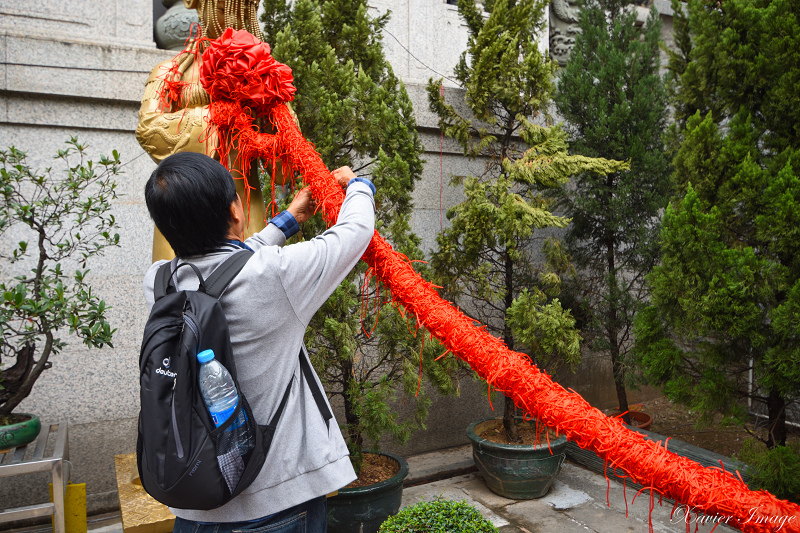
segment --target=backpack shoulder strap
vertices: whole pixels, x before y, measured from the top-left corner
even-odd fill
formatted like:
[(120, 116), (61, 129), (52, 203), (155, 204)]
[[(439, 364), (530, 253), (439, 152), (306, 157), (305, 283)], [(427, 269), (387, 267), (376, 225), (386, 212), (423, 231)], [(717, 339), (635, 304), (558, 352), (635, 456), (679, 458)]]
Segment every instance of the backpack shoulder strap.
[(158, 268), (155, 279), (154, 286), (154, 300), (157, 301), (166, 295), (170, 282), (171, 272), (171, 262), (169, 261)]
[[(315, 380), (309, 361), (301, 346), (299, 354), (300, 365), (304, 376), (311, 390), (313, 398), (318, 407), (327, 427), (330, 428), (330, 421), (333, 416), (324, 399), (324, 394)], [(268, 434), (267, 433), (268, 443), (271, 443), (271, 438), (274, 433), (286, 405), (292, 386), (292, 380), (290, 380), (278, 408), (269, 422), (267, 426)], [(266, 445), (268, 450), (269, 444)]]
[(321, 390), (313, 374), (309, 361), (302, 348), (301, 348), (299, 356), (301, 369), (310, 388), (313, 397), (328, 428), (329, 428), (329, 423), (333, 416), (324, 399), (324, 394)]
[(172, 283), (172, 277), (178, 269), (184, 266), (190, 266), (198, 278), (199, 282), (199, 290), (205, 291), (205, 282), (199, 269), (193, 263), (185, 263), (177, 264), (177, 257), (173, 260), (162, 265), (157, 271), (154, 283), (154, 301), (157, 301), (168, 294), (176, 292), (176, 288)]
[(205, 283), (205, 293), (214, 298), (219, 298), (222, 293), (241, 270), (253, 254), (253, 252), (248, 250), (242, 250), (233, 254), (214, 270)]

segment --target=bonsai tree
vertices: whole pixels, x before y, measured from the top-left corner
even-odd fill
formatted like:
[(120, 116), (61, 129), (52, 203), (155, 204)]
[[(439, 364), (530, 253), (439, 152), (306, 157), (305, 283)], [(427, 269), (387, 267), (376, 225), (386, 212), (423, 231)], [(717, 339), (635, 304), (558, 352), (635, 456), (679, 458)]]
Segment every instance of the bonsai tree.
[[(542, 114), (553, 88), (554, 63), (541, 52), (537, 43), (547, 2), (535, 0), (485, 2), (486, 20), (474, 0), (459, 0), (458, 8), (470, 31), (468, 46), (455, 70), (455, 77), (466, 92), (466, 103), (472, 116), (465, 116), (445, 100), (440, 80), (428, 83), (430, 109), (438, 115), (444, 134), (455, 139), (468, 157), (486, 156), (485, 172), (481, 176), (455, 177), (451, 183), (463, 186), (466, 200), (446, 212), (451, 225), (437, 236), (438, 251), (433, 254), (432, 266), (445, 297), (469, 311), (512, 349), (526, 349), (535, 363), (549, 367), (560, 359), (574, 365), (579, 360), (580, 340), (572, 315), (559, 303), (560, 277), (570, 269), (570, 261), (558, 239), (552, 238), (552, 228), (564, 228), (570, 220), (550, 213), (551, 202), (543, 193), (562, 185), (570, 176), (579, 172), (607, 173), (622, 168), (625, 164), (568, 155), (564, 133), (557, 128), (547, 128), (530, 121)], [(510, 442), (519, 442), (513, 401), (506, 396), (503, 423)]]
[[(314, 143), (328, 169), (348, 165), (358, 174), (369, 177), (376, 186), (376, 227), (395, 248), (411, 259), (422, 257), (419, 238), (410, 231), (411, 193), (422, 172), (421, 150), (409, 96), (384, 57), (380, 32), (388, 20), (388, 13), (376, 18), (369, 17), (365, 0), (297, 0), (290, 8), (285, 0), (265, 1), (265, 38), (272, 44), (274, 58), (292, 67), (297, 91), (293, 105), (305, 137)], [(344, 408), (344, 432), (356, 471), (360, 470), (363, 449), (368, 443), (375, 447), (384, 435), (403, 444), (415, 429), (423, 427), (430, 401), (420, 383), (424, 374), (436, 390), (450, 394), (456, 390), (450, 375), (456, 364), (454, 360), (433, 362), (445, 349), (435, 341), (426, 340), (426, 331), (414, 331), (414, 320), (392, 305), (390, 295), (375, 284), (364, 263), (360, 263), (313, 318), (305, 339), (314, 366), (332, 400), (340, 399)], [(405, 401), (416, 407), (414, 418), (402, 420), (393, 402), (401, 390)], [(310, 238), (325, 229), (320, 217), (314, 217), (301, 227), (301, 238)], [(416, 268), (425, 269), (425, 264), (415, 263)]]
[(110, 212), (111, 203), (116, 197), (116, 184), (113, 179), (120, 169), (119, 155), (114, 151), (111, 158), (101, 156), (98, 164), (87, 159), (86, 146), (72, 137), (64, 150), (59, 150), (56, 157), (65, 170), (58, 172), (48, 169), (41, 171), (31, 169), (25, 153), (13, 147), (0, 151), (0, 196), (1, 200), (0, 231), (4, 242), (0, 257), (6, 264), (0, 279), (0, 331), (3, 337), (0, 352), (0, 422), (30, 394), (37, 379), (52, 366), (51, 358), (67, 346), (63, 333), (74, 334), (90, 347), (110, 346), (114, 330), (106, 320), (107, 304), (94, 293), (87, 281), (89, 273), (87, 265), (91, 258), (102, 253), (107, 246), (118, 246), (117, 222)]
[(628, 376), (634, 317), (645, 303), (648, 295), (644, 277), (656, 264), (659, 256), (658, 233), (660, 216), (666, 206), (669, 193), (668, 161), (662, 140), (667, 120), (666, 92), (659, 73), (660, 20), (654, 7), (644, 25), (639, 27), (627, 0), (587, 0), (582, 5), (579, 17), (579, 32), (568, 62), (558, 76), (558, 89), (554, 99), (559, 113), (564, 118), (572, 153), (588, 156), (630, 161), (631, 168), (603, 175), (581, 172), (570, 186), (562, 189), (559, 208), (573, 219), (565, 240), (578, 272), (569, 282), (569, 307), (574, 309), (593, 352), (610, 357), (619, 408), (626, 423), (630, 424), (626, 384), (635, 376)]

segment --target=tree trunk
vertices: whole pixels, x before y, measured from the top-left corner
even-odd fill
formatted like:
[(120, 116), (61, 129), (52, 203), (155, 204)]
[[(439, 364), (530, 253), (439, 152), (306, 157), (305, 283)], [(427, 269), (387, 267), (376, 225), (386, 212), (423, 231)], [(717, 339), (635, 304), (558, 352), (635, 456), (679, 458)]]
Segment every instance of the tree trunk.
[[(513, 443), (521, 441), (516, 422), (516, 408), (512, 399), (507, 396), (504, 399), (504, 408), (503, 425), (505, 429), (508, 440)], [(511, 307), (513, 300), (513, 262), (509, 254), (506, 252), (505, 263), (505, 272), (506, 292), (504, 300), (504, 308), (506, 311)], [(514, 350), (514, 343), (510, 328), (506, 322), (504, 322), (503, 339), (510, 350)]]
[(768, 408), (769, 432), (767, 443), (767, 447), (771, 449), (777, 445), (781, 446), (785, 446), (787, 437), (786, 418), (785, 401), (776, 389), (772, 389), (769, 394), (767, 405)]
[[(1, 383), (6, 389), (0, 397), (0, 415), (8, 415), (26, 398), (30, 395), (34, 385), (43, 371), (51, 367), (49, 360), (54, 340), (54, 336), (45, 314), (39, 317), (40, 324), (36, 330), (45, 336), (44, 348), (38, 360), (34, 359), (36, 352), (36, 343), (26, 343), (16, 355), (17, 360), (14, 366), (0, 373), (0, 378), (8, 378), (8, 383)], [(44, 227), (40, 225), (35, 228), (38, 234), (38, 261), (34, 273), (33, 285), (31, 293), (34, 300), (37, 304), (41, 303), (41, 289), (47, 255), (45, 247), (46, 236)]]
[(23, 400), (29, 396), (35, 383), (43, 371), (50, 368), (49, 356), (51, 352), (53, 343), (53, 336), (52, 332), (47, 331), (48, 327), (44, 325), (42, 329), (46, 331), (45, 335), (45, 346), (38, 361), (34, 361), (35, 351), (35, 344), (26, 344), (18, 353), (17, 357), (29, 358), (33, 366), (20, 377), (20, 381), (14, 384), (15, 390), (10, 396), (5, 397), (0, 409), (0, 414), (5, 415), (10, 414)]
[(513, 443), (522, 441), (521, 440), (515, 418), (516, 416), (516, 408), (512, 398), (505, 396), (504, 399), (504, 409), (503, 424), (508, 440)]
[(358, 475), (363, 460), (363, 437), (359, 430), (359, 419), (356, 413), (354, 401), (348, 391), (352, 390), (351, 387), (355, 379), (353, 365), (351, 360), (346, 360), (342, 362), (342, 367), (344, 378), (343, 388), (344, 408), (346, 427), (346, 437), (348, 446), (351, 456), (351, 461)]
[(611, 354), (612, 364), (612, 369), (614, 373), (614, 378), (616, 390), (620, 412), (625, 413), (622, 418), (627, 425), (631, 423), (630, 415), (627, 412), (629, 408), (628, 403), (626, 389), (624, 382), (624, 370), (619, 358), (619, 350), (618, 346), (612, 346)]
[(32, 383), (28, 390), (24, 390), (24, 385), (34, 367), (35, 363), (34, 357), (35, 351), (35, 345), (28, 343), (21, 348), (16, 354), (16, 360), (13, 366), (5, 369), (0, 373), (0, 384), (3, 387), (0, 391), (0, 416), (9, 415), (14, 408), (29, 394)]
[[(614, 247), (615, 243), (614, 234), (610, 232), (606, 238), (608, 298), (608, 309), (606, 329), (612, 365), (613, 374), (620, 412), (625, 413), (622, 418), (626, 424), (631, 424), (631, 419), (628, 410), (628, 403), (624, 377), (624, 368), (620, 359), (620, 352), (618, 326), (617, 301), (618, 303), (616, 276), (615, 253)], [(609, 174), (606, 180), (610, 191), (613, 186), (613, 175)]]

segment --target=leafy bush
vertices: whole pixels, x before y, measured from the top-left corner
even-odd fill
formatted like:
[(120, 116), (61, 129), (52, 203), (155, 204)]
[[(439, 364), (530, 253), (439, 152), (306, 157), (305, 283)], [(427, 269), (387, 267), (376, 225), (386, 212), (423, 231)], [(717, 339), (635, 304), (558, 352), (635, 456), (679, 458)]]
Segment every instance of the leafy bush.
[(778, 446), (768, 449), (753, 439), (747, 439), (744, 443), (742, 450), (737, 458), (748, 465), (747, 473), (751, 476), (750, 489), (765, 489), (777, 497), (800, 503), (800, 445), (791, 442), (788, 446)]
[(0, 151), (0, 236), (3, 240), (0, 256), (3, 265), (0, 280), (0, 417), (8, 415), (29, 394), (41, 373), (52, 366), (51, 358), (68, 346), (62, 335), (67, 333), (77, 336), (89, 347), (110, 346), (114, 331), (105, 318), (109, 307), (93, 291), (87, 280), (87, 261), (104, 252), (105, 248), (120, 245), (116, 219), (110, 211), (116, 192), (115, 176), (120, 172), (121, 163), (116, 149), (110, 157), (100, 156), (98, 163), (87, 159), (87, 146), (73, 137), (55, 157), (61, 167), (60, 171), (36, 170), (30, 167), (25, 153), (13, 147)]
[(381, 525), (379, 533), (497, 533), (499, 530), (480, 514), (478, 510), (464, 501), (453, 501), (441, 499), (429, 502), (421, 502), (402, 510), (396, 515), (389, 518)]

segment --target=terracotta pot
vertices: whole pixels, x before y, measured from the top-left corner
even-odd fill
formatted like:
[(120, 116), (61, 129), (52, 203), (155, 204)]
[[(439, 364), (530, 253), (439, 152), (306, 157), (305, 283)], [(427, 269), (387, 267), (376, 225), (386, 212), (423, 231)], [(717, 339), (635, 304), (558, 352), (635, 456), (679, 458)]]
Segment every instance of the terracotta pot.
[[(651, 426), (652, 422), (652, 416), (644, 412), (640, 411), (629, 411), (631, 422), (630, 426), (638, 429), (649, 430)], [(619, 417), (621, 412), (617, 411), (608, 415), (614, 417)]]

